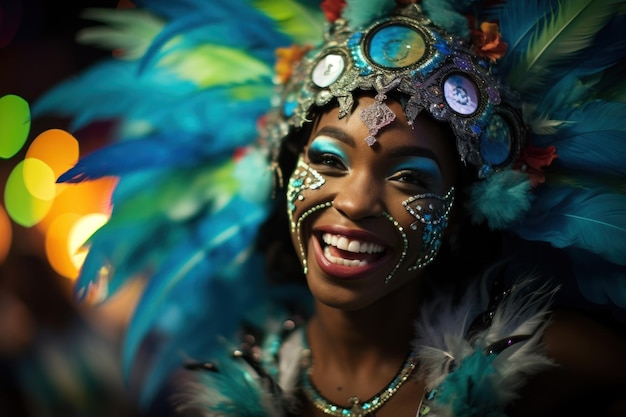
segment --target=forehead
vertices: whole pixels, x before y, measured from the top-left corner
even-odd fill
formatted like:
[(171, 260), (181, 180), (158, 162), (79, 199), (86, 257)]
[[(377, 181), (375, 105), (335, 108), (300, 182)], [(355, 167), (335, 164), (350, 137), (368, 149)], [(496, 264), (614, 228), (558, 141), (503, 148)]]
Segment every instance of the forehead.
[(392, 152), (399, 148), (412, 147), (416, 149), (421, 148), (420, 154), (426, 150), (433, 154), (442, 166), (455, 165), (459, 157), (456, 151), (455, 140), (453, 133), (444, 123), (435, 121), (423, 112), (409, 125), (402, 106), (397, 100), (387, 99), (386, 103), (396, 116), (394, 121), (380, 130), (376, 135), (377, 142), (372, 146), (367, 145), (365, 139), (369, 134), (368, 126), (360, 119), (360, 112), (375, 101), (373, 97), (367, 96), (361, 96), (352, 112), (343, 118), (339, 119), (339, 110), (336, 106), (326, 110), (317, 117), (309, 139), (309, 143), (321, 134), (331, 136), (348, 143), (356, 148), (369, 149), (374, 153)]

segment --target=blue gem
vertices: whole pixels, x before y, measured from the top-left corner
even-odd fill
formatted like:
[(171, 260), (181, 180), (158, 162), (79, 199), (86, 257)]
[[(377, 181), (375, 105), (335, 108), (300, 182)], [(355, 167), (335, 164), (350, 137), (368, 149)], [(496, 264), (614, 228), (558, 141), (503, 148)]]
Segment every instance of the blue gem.
[(414, 29), (408, 26), (397, 24), (384, 27), (374, 33), (370, 40), (367, 48), (371, 61), (378, 65), (389, 68), (404, 68), (412, 65), (421, 60), (425, 53), (426, 49), (425, 41), (422, 35)]
[(283, 106), (283, 111), (286, 116), (289, 117), (293, 115), (297, 106), (297, 102), (295, 101), (286, 101)]
[(504, 118), (496, 114), (491, 119), (487, 127), (480, 137), (480, 151), (481, 155), (486, 162), (493, 165), (498, 165), (507, 161), (510, 156), (512, 144), (511, 136), (508, 124)]

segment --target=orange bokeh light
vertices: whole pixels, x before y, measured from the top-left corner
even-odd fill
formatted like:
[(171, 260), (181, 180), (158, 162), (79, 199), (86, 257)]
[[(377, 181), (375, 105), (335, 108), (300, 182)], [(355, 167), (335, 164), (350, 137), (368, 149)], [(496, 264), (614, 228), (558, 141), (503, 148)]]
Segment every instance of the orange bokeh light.
[(6, 258), (10, 249), (12, 241), (12, 229), (10, 220), (8, 215), (4, 207), (0, 205), (0, 263), (2, 263)]

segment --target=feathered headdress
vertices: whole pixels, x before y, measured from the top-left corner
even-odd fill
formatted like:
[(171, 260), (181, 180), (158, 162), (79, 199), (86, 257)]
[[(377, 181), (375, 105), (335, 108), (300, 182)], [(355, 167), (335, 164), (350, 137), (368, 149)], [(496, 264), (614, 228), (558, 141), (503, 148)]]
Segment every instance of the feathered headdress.
[[(275, 2), (266, 0), (188, 1), (136, 0), (136, 8), (89, 11), (85, 16), (106, 25), (84, 31), (80, 40), (112, 49), (115, 56), (50, 91), (33, 107), (34, 116), (50, 112), (73, 117), (75, 129), (100, 119), (118, 121), (117, 142), (86, 156), (58, 180), (68, 183), (108, 176), (121, 178), (112, 199), (112, 218), (86, 242), (90, 249), (76, 288), (80, 299), (105, 281), (111, 294), (133, 278), (150, 276), (129, 328), (123, 361), (127, 370), (148, 336), (163, 337), (145, 393), (152, 396), (163, 379), (180, 363), (180, 349), (190, 356), (211, 357), (216, 335), (231, 336), (242, 320), (254, 321), (266, 316), (269, 301), (279, 297), (300, 297), (289, 288), (265, 286), (261, 259), (252, 244), (271, 207), (271, 171), (267, 147), (257, 146), (258, 123), (275, 105), (285, 83), (293, 77), (292, 65), (321, 43), (329, 23), (348, 22), (348, 31), (357, 31), (390, 14), (397, 2), (324, 1), (298, 0)], [(623, 158), (626, 153), (626, 129), (621, 121), (626, 114), (626, 82), (622, 75), (626, 67), (625, 2), (613, 0), (483, 1), (422, 1), (421, 8), (427, 20), (470, 45), (475, 55), (491, 69), (484, 76), (500, 77), (518, 93), (529, 141), (502, 170), (475, 183), (468, 208), (474, 221), (510, 231), (527, 240), (547, 242), (569, 254), (583, 292), (591, 301), (626, 306), (626, 202)], [(291, 127), (281, 125), (283, 138)]]

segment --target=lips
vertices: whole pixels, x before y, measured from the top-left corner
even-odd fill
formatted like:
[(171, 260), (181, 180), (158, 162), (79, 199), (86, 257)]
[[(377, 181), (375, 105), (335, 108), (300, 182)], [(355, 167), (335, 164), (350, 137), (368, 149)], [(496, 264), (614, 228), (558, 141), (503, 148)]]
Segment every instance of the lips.
[(362, 236), (354, 237), (343, 234), (328, 232), (322, 232), (320, 238), (315, 240), (315, 245), (314, 249), (317, 262), (323, 272), (329, 275), (341, 278), (358, 278), (378, 267), (388, 256), (385, 246), (374, 241), (373, 239)]
[(327, 260), (334, 264), (351, 267), (364, 266), (376, 259), (380, 258), (380, 254), (384, 252), (384, 246), (373, 242), (367, 242), (355, 239), (350, 239), (346, 236), (328, 233), (323, 233), (322, 239), (326, 246), (324, 248), (324, 255)]

